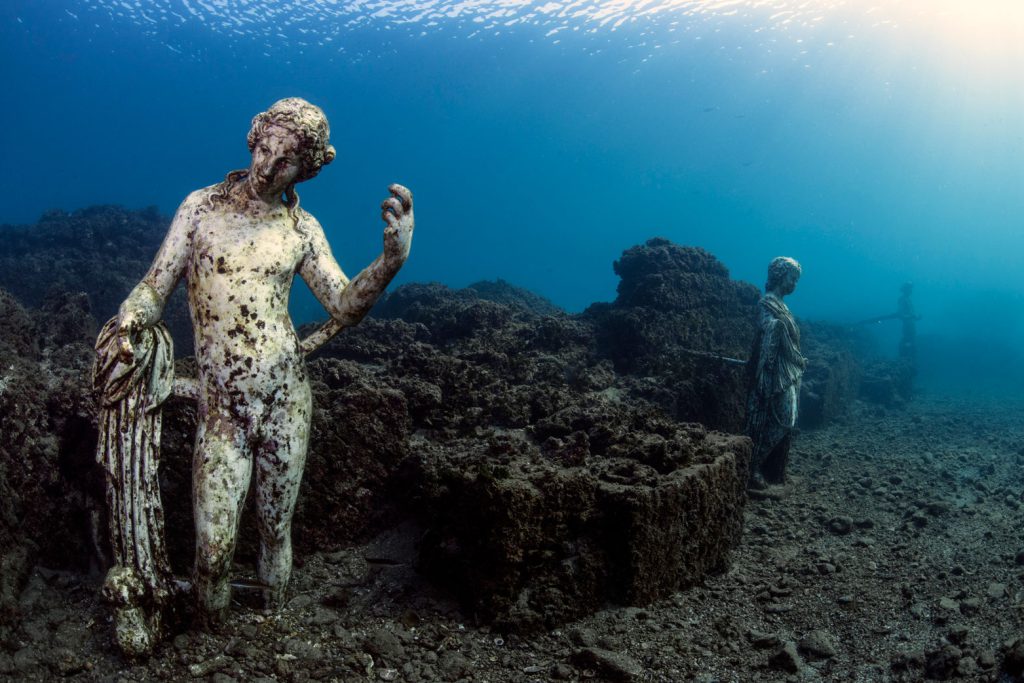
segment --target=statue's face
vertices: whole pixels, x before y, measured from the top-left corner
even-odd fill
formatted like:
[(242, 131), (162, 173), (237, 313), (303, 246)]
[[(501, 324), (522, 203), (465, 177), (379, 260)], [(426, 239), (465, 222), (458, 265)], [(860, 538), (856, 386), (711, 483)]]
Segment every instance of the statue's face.
[(777, 278), (774, 283), (770, 283), (771, 290), (780, 296), (789, 296), (795, 289), (801, 273), (794, 268), (786, 268), (781, 274), (776, 276)]
[(797, 282), (798, 282), (800, 276), (799, 272), (793, 269), (787, 271), (780, 288), (784, 295), (788, 295), (795, 291)]
[(279, 197), (288, 187), (296, 182), (301, 172), (302, 141), (296, 134), (280, 126), (269, 125), (253, 149), (249, 175), (249, 182), (254, 191), (262, 197)]

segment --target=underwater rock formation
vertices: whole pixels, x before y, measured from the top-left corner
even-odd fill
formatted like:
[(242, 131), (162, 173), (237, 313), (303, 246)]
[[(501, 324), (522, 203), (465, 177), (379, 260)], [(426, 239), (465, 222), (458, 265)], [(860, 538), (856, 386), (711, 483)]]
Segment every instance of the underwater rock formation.
[(679, 420), (694, 421), (723, 431), (738, 432), (743, 430), (746, 395), (746, 382), (742, 368), (690, 353), (697, 351), (744, 359), (749, 355), (756, 327), (759, 290), (750, 284), (731, 280), (725, 265), (703, 249), (676, 245), (663, 238), (656, 238), (626, 250), (613, 267), (621, 279), (616, 301), (591, 305), (583, 315), (594, 323), (600, 353), (612, 361), (616, 370), (633, 378), (633, 391), (658, 404)]
[(431, 522), (420, 548), (420, 571), (461, 598), (467, 610), (503, 630), (521, 632), (545, 630), (598, 609), (606, 603), (642, 605), (697, 583), (710, 572), (724, 569), (741, 533), (750, 443), (742, 437), (706, 433), (697, 425), (680, 426), (663, 421), (661, 425), (641, 427), (650, 418), (612, 401), (596, 399), (565, 409), (529, 430), (492, 431), (483, 438), (460, 439), (445, 447), (423, 444), (421, 456), (410, 462), (421, 482), (418, 504), (423, 518)]
[[(398, 289), (381, 308), (380, 315), (401, 315), (407, 320), (372, 320), (332, 341), (313, 365), (313, 374), (366, 396), (369, 391), (396, 394), (393, 404), (406, 409), (409, 422), (408, 454), (394, 480), (396, 491), (412, 492), (411, 512), (427, 530), (420, 549), (420, 569), (433, 580), (452, 589), (475, 614), (511, 630), (529, 631), (549, 627), (593, 610), (607, 601), (641, 604), (698, 581), (709, 571), (722, 568), (740, 533), (749, 442), (743, 438), (708, 433), (701, 425), (680, 425), (650, 403), (630, 395), (619, 383), (610, 363), (597, 353), (589, 323), (566, 315), (543, 316), (522, 305), (505, 305), (482, 299), (472, 290), (453, 291), (441, 285), (411, 285)], [(374, 383), (361, 376), (355, 360), (381, 368)], [(404, 417), (399, 408), (389, 422)]]
[(511, 304), (526, 308), (541, 315), (557, 315), (566, 313), (562, 309), (543, 297), (530, 291), (513, 285), (499, 278), (495, 281), (479, 281), (468, 285), (467, 289), (473, 290), (480, 298), (500, 303)]
[(835, 419), (845, 411), (850, 403), (858, 394), (863, 370), (859, 359), (868, 342), (861, 332), (841, 326), (818, 322), (800, 321), (802, 349), (808, 363), (804, 372), (801, 390), (798, 426), (802, 428), (814, 428), (821, 427)]
[[(675, 350), (691, 347), (746, 358), (753, 335), (757, 288), (730, 280), (726, 268), (707, 252), (653, 240), (625, 252), (615, 267), (623, 278), (618, 299), (571, 316), (531, 292), (498, 281), (456, 290), (437, 284), (411, 284), (394, 290), (359, 327), (345, 331), (307, 361), (315, 407), (306, 473), (292, 529), (297, 556), (345, 548), (411, 516), (426, 533), (420, 560), (421, 571), (443, 583), (460, 576), (459, 594), (474, 611), (521, 631), (544, 627), (593, 609), (603, 601), (642, 602), (689, 584), (724, 564), (739, 533), (749, 443), (686, 422), (736, 429), (743, 423), (743, 371)], [(167, 227), (155, 214), (103, 207), (47, 217), (36, 228), (0, 228), (1, 277), (18, 287), (22, 301), (0, 293), (0, 542), (13, 549), (0, 563), (0, 600), (11, 612), (18, 586), (33, 563), (79, 571), (105, 563), (102, 473), (94, 461), (96, 411), (88, 384), (98, 318), (106, 318), (146, 267)], [(164, 409), (160, 482), (166, 517), (168, 550), (176, 573), (186, 574), (194, 551), (189, 489), (196, 416), (194, 402), (172, 398)], [(809, 385), (820, 397), (825, 421), (844, 410), (856, 372), (855, 348), (844, 346), (841, 332), (805, 325)], [(251, 564), (257, 541), (248, 521), (243, 521), (237, 560)], [(111, 240), (119, 256), (100, 273), (97, 240)], [(193, 359), (178, 360), (175, 374), (194, 377)], [(20, 259), (5, 247), (18, 244)]]
[[(155, 207), (134, 211), (115, 206), (95, 206), (68, 213), (58, 210), (46, 212), (35, 225), (23, 226), (0, 225), (0, 288), (8, 291), (25, 306), (34, 307), (41, 305), (46, 297), (56, 292), (84, 293), (87, 297), (90, 311), (96, 320), (105, 320), (115, 314), (125, 295), (145, 273), (167, 230), (169, 220), (159, 215)], [(184, 291), (177, 291), (164, 311), (164, 319), (171, 331), (178, 357), (191, 354), (193, 340)]]
[(913, 383), (916, 372), (914, 365), (904, 359), (888, 360), (878, 358), (871, 362), (867, 363), (864, 369), (859, 387), (859, 397), (866, 401), (885, 406), (895, 406), (904, 404), (911, 398)]
[(98, 476), (91, 453), (96, 437), (88, 380), (93, 354), (87, 339), (93, 324), (83, 297), (54, 294), (46, 299), (42, 309), (26, 310), (8, 293), (0, 290), (0, 548), (0, 614), (13, 622), (18, 613), (15, 597), (30, 568), (37, 563), (84, 571), (99, 560), (96, 542), (99, 521)]

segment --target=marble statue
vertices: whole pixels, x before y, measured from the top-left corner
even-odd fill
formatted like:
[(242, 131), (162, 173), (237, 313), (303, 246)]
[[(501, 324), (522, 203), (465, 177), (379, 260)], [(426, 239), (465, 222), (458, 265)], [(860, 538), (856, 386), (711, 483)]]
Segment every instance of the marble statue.
[[(125, 421), (144, 422), (167, 396), (169, 381), (177, 393), (196, 397), (199, 416), (192, 471), (196, 550), (192, 584), (199, 619), (208, 623), (221, 620), (230, 603), (229, 575), (243, 503), (253, 477), (259, 544), (257, 574), (268, 607), (280, 606), (292, 568), (290, 527), (307, 452), (311, 412), (311, 392), (303, 356), (344, 327), (360, 322), (408, 257), (414, 228), (412, 195), (403, 185), (391, 185), (380, 214), (385, 222), (383, 254), (350, 281), (336, 263), (319, 222), (300, 206), (296, 185), (317, 175), (335, 156), (325, 115), (319, 108), (297, 97), (280, 100), (254, 118), (247, 138), (252, 160), (247, 169), (230, 172), (223, 182), (194, 192), (183, 201), (147, 274), (123, 302), (118, 315), (104, 329), (97, 368), (110, 367), (96, 376), (105, 409), (116, 414), (110, 431), (116, 432)], [(159, 321), (169, 295), (184, 277), (195, 338), (196, 380), (167, 379), (170, 340)], [(111, 473), (122, 450), (138, 462), (151, 457), (141, 483), (139, 470), (121, 469), (107, 480), (110, 487), (122, 491), (140, 487), (150, 496), (139, 504), (160, 511), (155, 481), (156, 456), (147, 451), (160, 443), (158, 419), (144, 439), (121, 445), (101, 442), (98, 456)], [(166, 587), (166, 570), (141, 571), (130, 546), (108, 579), (107, 593), (129, 597), (126, 585), (142, 591), (147, 611), (160, 612), (153, 598)], [(331, 322), (304, 342), (299, 341), (287, 311), (294, 274), (299, 274), (331, 315)], [(155, 559), (163, 552), (162, 521), (158, 525), (134, 529), (142, 546), (160, 536), (156, 548), (141, 553)], [(118, 401), (119, 384), (101, 378), (133, 376), (131, 402)], [(110, 510), (122, 522), (130, 512), (122, 505)], [(128, 632), (137, 618), (122, 609)], [(112, 534), (131, 546), (129, 534)]]
[(899, 344), (899, 357), (908, 360), (912, 365), (916, 360), (916, 323), (920, 318), (915, 311), (912, 300), (913, 287), (912, 283), (906, 283), (901, 286), (900, 295), (897, 304), (897, 311), (894, 317), (901, 321), (901, 336)]
[(766, 484), (780, 484), (785, 482), (785, 469), (797, 415), (801, 378), (807, 362), (800, 352), (800, 332), (795, 320), (783, 299), (794, 291), (801, 272), (800, 264), (792, 258), (778, 257), (770, 263), (764, 296), (759, 301), (759, 324), (748, 365), (749, 392), (747, 408), (747, 433), (753, 442), (750, 483), (752, 488), (764, 488)]

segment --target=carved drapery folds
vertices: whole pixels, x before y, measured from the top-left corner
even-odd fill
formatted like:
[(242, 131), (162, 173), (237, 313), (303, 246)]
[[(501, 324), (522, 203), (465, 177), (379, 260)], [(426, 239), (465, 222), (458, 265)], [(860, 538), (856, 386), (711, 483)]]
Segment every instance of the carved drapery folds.
[(125, 655), (136, 656), (149, 653), (161, 635), (165, 610), (174, 587), (165, 546), (163, 511), (159, 492), (158, 471), (162, 404), (171, 393), (174, 383), (173, 344), (167, 328), (161, 323), (139, 332), (132, 362), (126, 363), (119, 355), (117, 328), (118, 320), (116, 316), (106, 323), (97, 340), (92, 384), (100, 400), (99, 437), (96, 457), (105, 472), (111, 546), (114, 565), (108, 573), (103, 588), (103, 596), (115, 607), (115, 628), (117, 641)]

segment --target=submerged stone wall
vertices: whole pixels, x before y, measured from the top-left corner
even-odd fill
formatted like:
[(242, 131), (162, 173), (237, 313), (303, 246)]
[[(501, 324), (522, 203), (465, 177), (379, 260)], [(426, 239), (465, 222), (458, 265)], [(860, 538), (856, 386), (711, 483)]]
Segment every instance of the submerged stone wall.
[(634, 393), (656, 403), (679, 420), (699, 422), (713, 428), (736, 433), (743, 431), (747, 381), (742, 367), (690, 353), (696, 351), (743, 359), (748, 358), (756, 329), (759, 290), (752, 285), (730, 279), (728, 269), (712, 255), (702, 249), (677, 245), (662, 238), (656, 238), (626, 250), (613, 267), (621, 279), (615, 302), (594, 304), (582, 316), (592, 321), (601, 354), (609, 358), (619, 372), (630, 378)]
[(834, 420), (846, 411), (851, 401), (857, 397), (863, 376), (862, 358), (868, 342), (863, 336), (851, 328), (816, 322), (800, 321), (802, 352), (809, 361), (803, 377), (799, 408), (799, 426), (803, 428), (818, 428)]
[(608, 602), (637, 605), (647, 603), (697, 583), (710, 572), (724, 569), (741, 533), (750, 443), (748, 439), (692, 431), (674, 435), (673, 447), (685, 464), (664, 473), (632, 457), (640, 451), (621, 447), (615, 456), (584, 455), (576, 466), (549, 456), (522, 433), (495, 434), (484, 444), (473, 444), (439, 453), (428, 450), (412, 464), (422, 482), (418, 504), (423, 518), (432, 521), (421, 546), (420, 571), (459, 596), (470, 612), (506, 631), (530, 632), (547, 629), (596, 610)]

